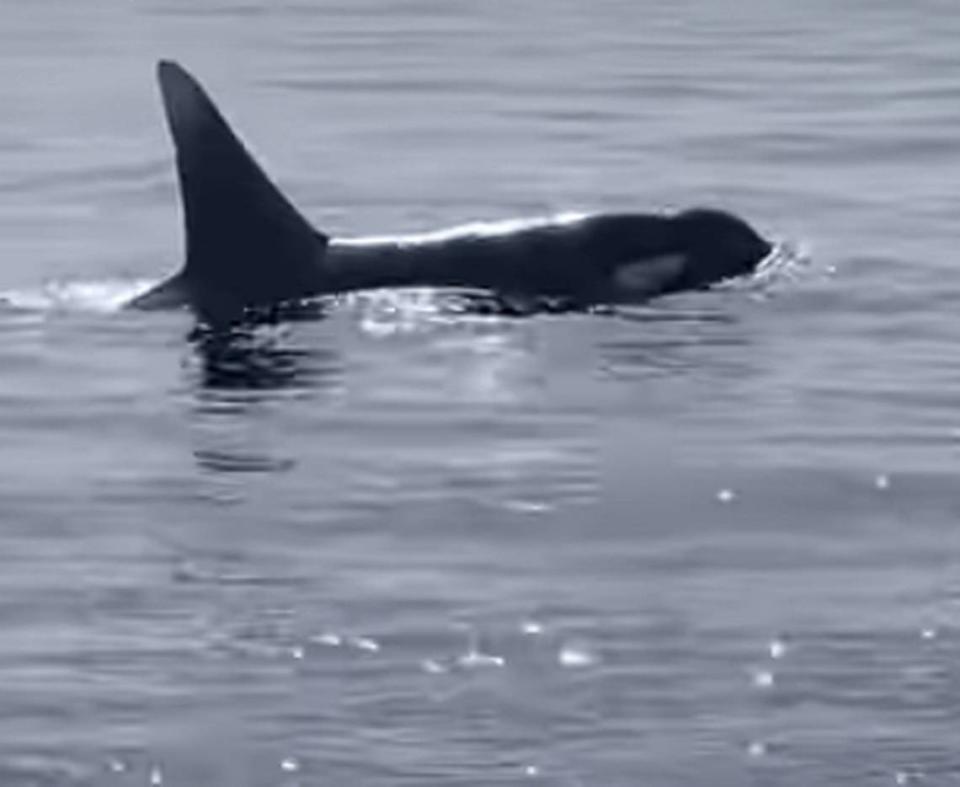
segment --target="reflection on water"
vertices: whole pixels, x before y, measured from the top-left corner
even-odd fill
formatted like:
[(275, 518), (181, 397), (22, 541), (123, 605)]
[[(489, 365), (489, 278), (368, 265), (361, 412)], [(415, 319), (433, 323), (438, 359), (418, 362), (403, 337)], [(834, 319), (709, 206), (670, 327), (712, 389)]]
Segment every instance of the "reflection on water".
[(198, 466), (205, 469), (223, 473), (247, 473), (280, 472), (291, 469), (294, 465), (293, 460), (289, 459), (275, 458), (253, 454), (244, 454), (237, 451), (221, 451), (210, 449), (198, 449), (193, 452)]
[(322, 346), (327, 337), (301, 334), (297, 331), (303, 324), (251, 325), (216, 331), (194, 329), (184, 369), (193, 392), (193, 455), (199, 468), (220, 473), (273, 473), (289, 471), (295, 466), (289, 439), (271, 433), (276, 429), (270, 403), (285, 402), (289, 407), (301, 394), (318, 407), (316, 394), (336, 395), (342, 388), (344, 371), (340, 352)]
[(749, 365), (749, 358), (742, 353), (756, 340), (750, 333), (751, 328), (735, 312), (720, 305), (693, 302), (705, 300), (702, 296), (692, 296), (687, 302), (617, 310), (612, 326), (604, 335), (598, 347), (604, 372), (615, 377), (658, 375), (670, 378), (679, 373), (703, 374), (705, 369), (719, 370), (725, 363), (737, 366)]
[(218, 399), (218, 393), (235, 392), (277, 391), (286, 389), (331, 388), (338, 384), (342, 370), (339, 354), (336, 350), (290, 343), (295, 340), (287, 328), (244, 327), (226, 331), (194, 333), (192, 363), (187, 366), (196, 373), (196, 384), (201, 394), (201, 400), (213, 403)]

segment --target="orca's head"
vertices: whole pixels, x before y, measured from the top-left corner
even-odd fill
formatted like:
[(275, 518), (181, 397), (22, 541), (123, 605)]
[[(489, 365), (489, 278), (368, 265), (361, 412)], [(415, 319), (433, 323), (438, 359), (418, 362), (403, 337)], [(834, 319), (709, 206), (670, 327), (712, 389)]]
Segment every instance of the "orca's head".
[(686, 261), (680, 287), (684, 289), (696, 289), (705, 287), (723, 280), (753, 273), (760, 262), (772, 252), (773, 246), (744, 221), (738, 217), (720, 210), (704, 208), (694, 208), (677, 214), (672, 218), (676, 241), (683, 250)]

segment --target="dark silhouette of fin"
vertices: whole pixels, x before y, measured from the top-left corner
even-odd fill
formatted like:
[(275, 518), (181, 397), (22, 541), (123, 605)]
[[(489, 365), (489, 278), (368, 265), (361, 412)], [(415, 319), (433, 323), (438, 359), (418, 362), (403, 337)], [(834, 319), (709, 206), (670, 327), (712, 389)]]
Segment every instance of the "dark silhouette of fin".
[(168, 124), (175, 145), (177, 169), (182, 198), (186, 241), (186, 264), (179, 276), (193, 306), (208, 320), (230, 319), (247, 307), (273, 304), (314, 295), (323, 290), (320, 263), (329, 239), (315, 230), (258, 166), (198, 82), (177, 63), (161, 60), (157, 72)]
[(144, 310), (163, 310), (179, 308), (188, 305), (190, 301), (190, 293), (181, 271), (131, 300), (127, 305), (128, 308)]

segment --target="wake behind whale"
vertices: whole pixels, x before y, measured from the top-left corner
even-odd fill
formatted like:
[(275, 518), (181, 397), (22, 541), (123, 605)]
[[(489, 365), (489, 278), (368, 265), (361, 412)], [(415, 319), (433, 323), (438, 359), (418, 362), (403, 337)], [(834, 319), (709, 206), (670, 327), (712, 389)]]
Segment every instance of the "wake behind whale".
[(775, 248), (740, 218), (720, 210), (698, 208), (669, 215), (633, 213), (563, 215), (546, 220), (470, 224), (455, 230), (408, 236), (359, 239), (334, 239), (312, 227), (258, 166), (198, 82), (176, 63), (161, 61), (158, 74), (168, 124), (174, 142), (186, 237), (186, 260), (182, 270), (126, 304), (139, 309), (192, 308), (205, 323), (222, 324), (241, 321), (248, 312), (325, 295), (380, 288), (435, 287), (477, 292), (508, 303), (546, 300), (566, 308), (584, 308), (598, 304), (640, 303), (661, 295), (710, 287), (718, 282), (752, 273)]

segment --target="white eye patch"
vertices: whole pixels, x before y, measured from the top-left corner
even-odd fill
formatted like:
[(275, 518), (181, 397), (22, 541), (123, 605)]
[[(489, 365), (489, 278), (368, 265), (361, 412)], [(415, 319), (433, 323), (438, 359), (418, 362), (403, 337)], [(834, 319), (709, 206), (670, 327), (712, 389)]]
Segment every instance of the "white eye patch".
[(625, 294), (638, 295), (651, 295), (661, 291), (666, 284), (680, 276), (686, 264), (686, 257), (682, 254), (669, 254), (648, 258), (623, 265), (616, 269), (613, 278), (615, 286)]

